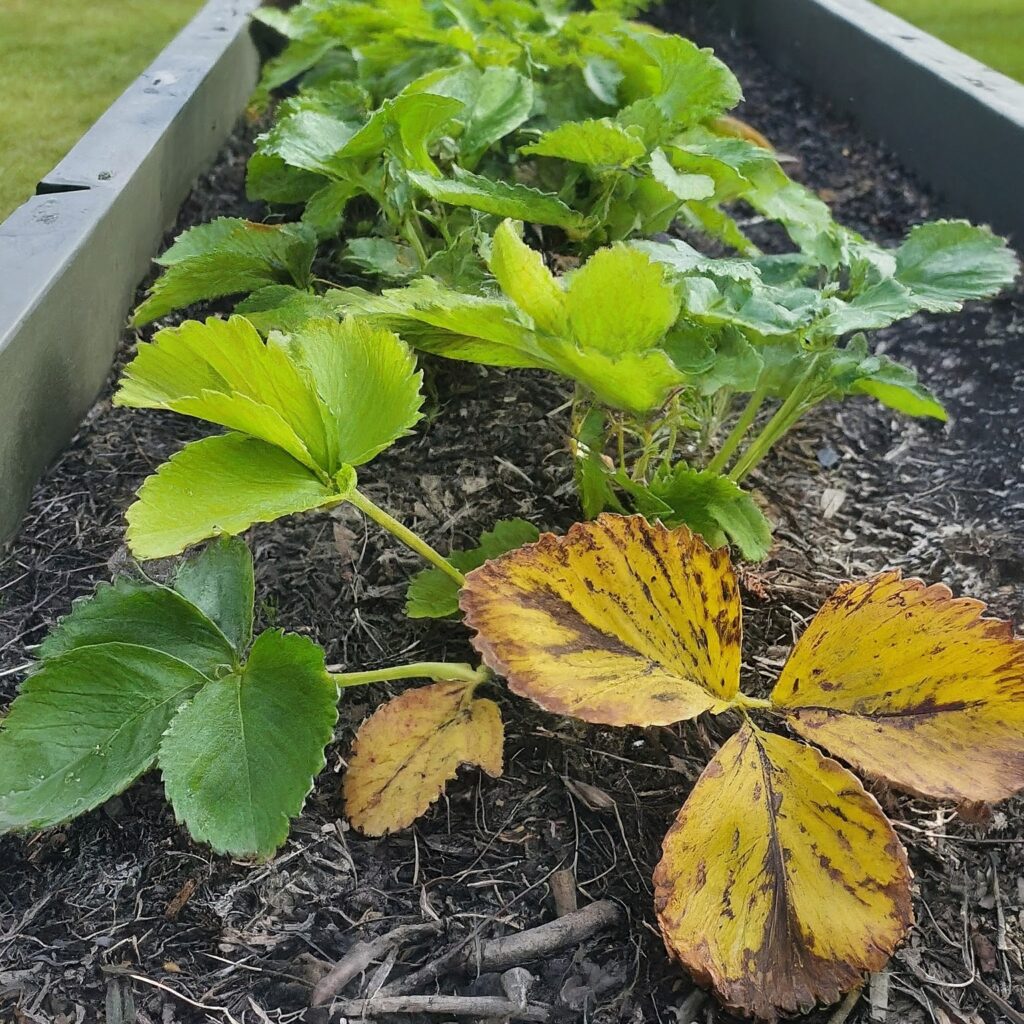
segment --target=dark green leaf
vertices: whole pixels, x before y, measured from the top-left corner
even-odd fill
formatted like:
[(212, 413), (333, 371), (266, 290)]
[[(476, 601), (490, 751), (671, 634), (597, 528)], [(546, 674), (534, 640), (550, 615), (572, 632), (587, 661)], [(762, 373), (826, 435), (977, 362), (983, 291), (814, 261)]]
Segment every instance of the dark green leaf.
[(704, 470), (694, 470), (680, 463), (670, 470), (658, 473), (649, 486), (651, 494), (671, 508), (671, 515), (661, 517), (667, 526), (686, 525), (703, 536), (710, 545), (716, 547), (732, 542), (747, 560), (758, 561), (766, 557), (771, 545), (771, 529), (767, 520), (750, 495), (726, 477)]
[(253, 559), (247, 545), (239, 538), (223, 537), (209, 543), (202, 551), (183, 562), (175, 576), (174, 589), (215, 623), (241, 656), (252, 640), (254, 595), (255, 591)]
[(336, 719), (336, 690), (324, 668), (323, 652), (310, 639), (270, 630), (256, 640), (244, 670), (210, 684), (174, 719), (160, 746), (159, 763), (169, 799), (194, 838), (235, 856), (269, 857), (287, 838), (290, 818), (299, 813), (316, 776), (325, 764), (324, 747), (330, 741)]
[(101, 583), (91, 597), (76, 602), (70, 614), (61, 619), (41, 645), (39, 655), (42, 660), (50, 660), (73, 650), (90, 646), (115, 643), (135, 645), (159, 651), (190, 665), (203, 674), (213, 676), (233, 665), (236, 658), (228, 639), (202, 607), (191, 602), (188, 597), (166, 587), (120, 578), (112, 584)]
[(123, 790), (152, 765), (163, 734), (176, 713), (208, 681), (197, 669), (167, 654), (131, 644), (109, 643), (74, 649), (44, 662), (27, 680), (0, 728), (0, 830), (49, 827), (96, 807)]

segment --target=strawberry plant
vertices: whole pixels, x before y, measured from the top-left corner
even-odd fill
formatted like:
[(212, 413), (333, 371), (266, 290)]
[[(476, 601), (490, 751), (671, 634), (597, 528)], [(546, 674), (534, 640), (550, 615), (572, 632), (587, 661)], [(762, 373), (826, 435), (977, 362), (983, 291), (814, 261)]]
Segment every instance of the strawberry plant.
[[(749, 559), (764, 557), (771, 539), (765, 518), (738, 485), (804, 415), (825, 401), (863, 393), (904, 414), (946, 419), (944, 407), (918, 383), (915, 371), (870, 351), (864, 331), (881, 328), (921, 311), (953, 312), (965, 301), (992, 296), (1016, 277), (1017, 260), (999, 237), (963, 222), (938, 222), (917, 227), (896, 251), (883, 250), (849, 232), (841, 232), (843, 261), (832, 271), (810, 254), (711, 261), (682, 241), (621, 244), (600, 250), (578, 269), (556, 278), (539, 253), (525, 244), (513, 223), (505, 220), (494, 233), (485, 255), (499, 293), (480, 297), (426, 280), (376, 296), (357, 290), (329, 292), (326, 298), (340, 309), (371, 318), (396, 331), (417, 348), (437, 355), (506, 367), (546, 369), (570, 379), (577, 389), (571, 428), (577, 480), (585, 514), (634, 509), (671, 525), (686, 522), (717, 545), (731, 539)], [(763, 409), (775, 402), (774, 413), (758, 422)]]
[[(882, 966), (913, 924), (910, 870), (904, 848), (878, 804), (852, 772), (817, 750), (818, 746), (875, 779), (912, 794), (957, 802), (996, 802), (1024, 789), (1024, 640), (1015, 638), (1009, 623), (983, 617), (984, 605), (890, 571), (839, 587), (799, 638), (767, 699), (740, 690), (742, 624), (738, 584), (725, 550), (713, 550), (684, 528), (670, 531), (643, 518), (604, 516), (490, 561), (468, 575), (460, 600), (482, 660), (514, 690), (549, 711), (611, 726), (669, 725), (708, 713), (740, 722), (692, 789), (667, 837), (654, 877), (656, 910), (667, 948), (703, 984), (711, 985), (726, 1005), (766, 1021), (836, 1000)], [(773, 730), (785, 726), (807, 744)]]
[(368, 5), (350, 0), (316, 1), (287, 14), (271, 9), (262, 16), (292, 39), (278, 63), (267, 65), (265, 87), (281, 85), (283, 73), (302, 77), (298, 92), (281, 102), (248, 167), (249, 196), (303, 212), (301, 222), (269, 227), (237, 221), (194, 227), (163, 257), (164, 273), (135, 315), (139, 325), (198, 299), (253, 292), (237, 309), (288, 327), (323, 310), (304, 258), (297, 274), (272, 251), (254, 266), (254, 253), (267, 245), (267, 232), (278, 250), (294, 235), (318, 240), (337, 257), (343, 272), (395, 283), (423, 276), (470, 289), (482, 278), (475, 247), (497, 218), (510, 217), (546, 226), (573, 248), (589, 251), (602, 242), (664, 231), (678, 218), (749, 253), (758, 252), (721, 205), (740, 198), (783, 225), (797, 244), (820, 253), (834, 249), (835, 226), (825, 204), (786, 177), (773, 154), (723, 115), (741, 99), (739, 84), (723, 63), (686, 40), (626, 21), (605, 4), (600, 11), (569, 13), (542, 5), (468, 5), (458, 11), (432, 3)]

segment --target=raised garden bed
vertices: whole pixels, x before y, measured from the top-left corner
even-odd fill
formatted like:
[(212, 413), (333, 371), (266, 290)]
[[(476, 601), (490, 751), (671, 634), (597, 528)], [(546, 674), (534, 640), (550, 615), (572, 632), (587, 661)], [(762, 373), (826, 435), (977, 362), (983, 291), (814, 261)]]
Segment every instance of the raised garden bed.
[[(75, 1007), (125, 1006), (130, 991), (140, 1020), (255, 1019), (250, 999), (274, 1019), (287, 1020), (308, 1005), (312, 983), (353, 944), (409, 923), (443, 922), (402, 954), (394, 970), (437, 960), (481, 926), (486, 936), (536, 925), (552, 918), (551, 874), (572, 868), (583, 902), (612, 899), (626, 911), (623, 923), (528, 968), (541, 978), (530, 999), (557, 1006), (565, 1020), (645, 1021), (720, 1017), (666, 957), (651, 910), (650, 879), (664, 831), (724, 730), (714, 718), (699, 729), (608, 730), (552, 717), (494, 688), (506, 721), (506, 772), (497, 782), (466, 774), (414, 828), (381, 840), (361, 839), (344, 825), (337, 780), (357, 726), (384, 692), (399, 692), (401, 685), (348, 695), (325, 770), (286, 848), (269, 864), (256, 868), (211, 855), (179, 829), (152, 776), (81, 821), (26, 839), (0, 839), (3, 864), (0, 994), (30, 1020), (75, 1019)], [(769, 561), (743, 575), (745, 632), (763, 656), (745, 666), (748, 679), (771, 682), (797, 630), (840, 580), (894, 566), (989, 600), (994, 613), (1019, 620), (1024, 611), (1024, 480), (1019, 421), (1024, 394), (1024, 293), (1019, 289), (956, 320), (914, 319), (889, 333), (890, 352), (914, 365), (951, 410), (948, 428), (899, 420), (866, 401), (817, 411), (753, 479), (776, 525), (776, 547)], [(441, 408), (408, 441), (379, 459), (367, 491), (443, 549), (464, 545), (501, 518), (517, 515), (559, 533), (579, 516), (565, 451), (565, 389), (550, 376), (430, 361)], [(1001, 806), (987, 831), (923, 802), (877, 788), (876, 794), (910, 848), (919, 923), (888, 974), (888, 1012), (893, 1020), (1014, 1020), (999, 998), (1020, 1013), (1024, 846), (1020, 798)], [(47, 628), (122, 557), (123, 514), (142, 479), (202, 428), (169, 414), (111, 409), (108, 392), (35, 494), (26, 524), (0, 569), (0, 691), (7, 700)], [(409, 621), (401, 614), (406, 580), (419, 565), (385, 536), (344, 511), (254, 528), (259, 621), (309, 635), (326, 648), (328, 662), (354, 668), (469, 657), (465, 631), (457, 624)], [(792, 174), (825, 195), (843, 221), (880, 242), (893, 242), (924, 217), (960, 213), (934, 207), (896, 162), (769, 67), (743, 42), (683, 18), (672, 27), (716, 48), (745, 84), (743, 116), (799, 161)], [(225, 214), (258, 217), (264, 211), (240, 200), (249, 133), (237, 137), (183, 208), (178, 229)], [(416, 991), (498, 994), (496, 976), (454, 970)], [(345, 990), (349, 997), (366, 993), (373, 970)], [(127, 332), (117, 367), (133, 354), (135, 333)], [(849, 1017), (868, 1019), (867, 999)]]

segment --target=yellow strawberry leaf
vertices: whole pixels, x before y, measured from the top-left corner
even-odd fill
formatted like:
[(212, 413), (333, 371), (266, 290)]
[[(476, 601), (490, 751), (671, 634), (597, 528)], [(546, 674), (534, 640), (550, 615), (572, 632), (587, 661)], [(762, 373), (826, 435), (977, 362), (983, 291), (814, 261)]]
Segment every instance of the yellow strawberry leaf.
[(403, 693), (378, 709), (359, 729), (344, 780), (343, 790), (347, 813), (352, 825), (366, 834), (377, 836), (409, 826), (443, 793), (447, 781), (455, 778), (459, 765), (477, 765), (494, 778), (502, 775), (504, 730), (498, 706), (492, 701), (473, 697), (475, 684), (458, 681), (441, 681)]
[(804, 744), (746, 726), (723, 746), (696, 784), (664, 842), (663, 856), (654, 873), (656, 911), (667, 947), (702, 984), (710, 984), (729, 1007), (765, 1020), (833, 1001), (862, 982), (862, 972), (880, 970), (912, 923), (910, 873), (904, 849), (875, 801), (848, 770)]
[(955, 599), (944, 585), (927, 586), (917, 579), (902, 579), (898, 571), (888, 571), (862, 582), (845, 584), (826, 602), (797, 643), (772, 694), (772, 701), (789, 714), (792, 729), (858, 768), (913, 793), (934, 798), (990, 803), (1007, 797), (1024, 787), (1024, 640), (1014, 638), (1010, 623), (982, 616), (984, 604), (970, 599)]
[(574, 525), (566, 536), (543, 535), (539, 541), (491, 561), (469, 574), (459, 599), (468, 625), (479, 631), (472, 641), (487, 665), (507, 679), (511, 690), (554, 712), (609, 725), (657, 725), (690, 719), (704, 712), (720, 713), (733, 705), (739, 686), (741, 614), (737, 583), (725, 549), (714, 551), (685, 527), (670, 531), (639, 516), (602, 515), (594, 522)]

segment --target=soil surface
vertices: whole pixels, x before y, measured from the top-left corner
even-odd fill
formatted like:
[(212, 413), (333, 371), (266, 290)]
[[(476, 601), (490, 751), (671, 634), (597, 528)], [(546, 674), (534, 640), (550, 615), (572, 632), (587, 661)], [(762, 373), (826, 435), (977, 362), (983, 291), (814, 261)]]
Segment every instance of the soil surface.
[[(36, 1022), (115, 1021), (293, 1021), (302, 1019), (313, 982), (354, 944), (408, 923), (437, 922), (439, 927), (351, 980), (343, 995), (355, 999), (388, 985), (420, 993), (502, 994), (497, 974), (449, 970), (402, 985), (402, 977), (462, 944), (534, 926), (554, 918), (550, 879), (557, 870), (573, 871), (581, 904), (608, 898), (623, 908), (623, 924), (526, 967), (537, 977), (529, 998), (556, 1007), (556, 1019), (604, 1024), (728, 1019), (667, 959), (653, 920), (650, 880), (662, 837), (707, 758), (733, 724), (719, 719), (677, 728), (607, 730), (555, 718), (494, 687), (507, 726), (506, 775), (497, 781), (466, 771), (415, 828), (378, 841), (349, 832), (342, 815), (338, 781), (355, 729), (377, 702), (401, 688), (380, 686), (346, 697), (326, 769), (280, 856), (258, 867), (211, 855), (178, 828), (153, 775), (78, 822), (37, 835), (0, 839), (0, 1021)], [(821, 410), (768, 461), (754, 483), (777, 528), (773, 558), (744, 577), (747, 685), (769, 687), (795, 634), (838, 580), (895, 566), (989, 601), (994, 612), (1019, 622), (1024, 611), (1024, 294), (1019, 291), (950, 319), (920, 317), (882, 335), (886, 351), (917, 366), (925, 383), (947, 401), (953, 418), (947, 427), (901, 419), (864, 399)], [(851, 1011), (849, 1020), (1020, 1023), (1024, 1005), (1024, 800), (1006, 802), (983, 827), (941, 807), (874, 788), (910, 850), (918, 921), (907, 944)], [(578, 515), (563, 438), (567, 413), (563, 386), (544, 375), (435, 363), (432, 417), (362, 475), (368, 493), (442, 548), (463, 545), (498, 518), (520, 515), (547, 529), (564, 530)], [(145, 475), (205, 428), (174, 415), (111, 409), (109, 387), (72, 443), (39, 486), (21, 534), (0, 560), (0, 706), (14, 696), (35, 643), (120, 557), (124, 511)], [(471, 655), (459, 623), (410, 621), (402, 616), (404, 586), (416, 560), (370, 525), (344, 513), (294, 518), (253, 530), (260, 620), (306, 633), (325, 646), (329, 662), (354, 669)], [(838, 218), (879, 241), (895, 242), (913, 222), (958, 212), (932, 201), (892, 157), (773, 70), (749, 47), (683, 14), (672, 27), (716, 48), (744, 82), (748, 98), (740, 113), (795, 159), (791, 171), (834, 205)], [(183, 208), (177, 230), (220, 214), (263, 215), (240, 199), (252, 127), (242, 130)], [(125, 333), (119, 364), (131, 356), (138, 335)]]

